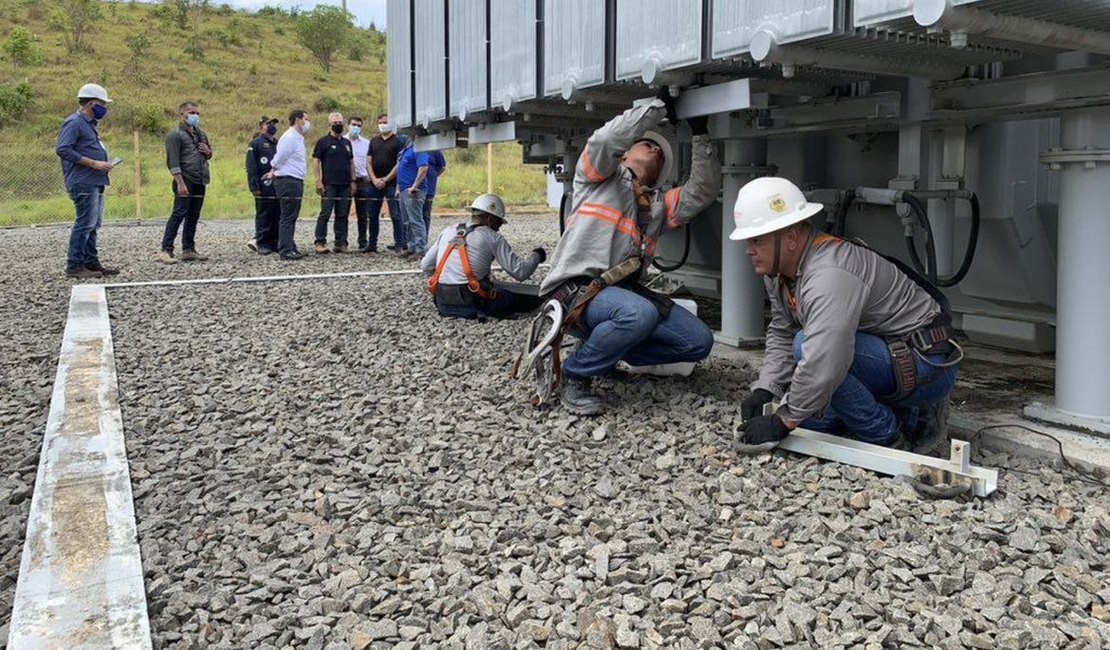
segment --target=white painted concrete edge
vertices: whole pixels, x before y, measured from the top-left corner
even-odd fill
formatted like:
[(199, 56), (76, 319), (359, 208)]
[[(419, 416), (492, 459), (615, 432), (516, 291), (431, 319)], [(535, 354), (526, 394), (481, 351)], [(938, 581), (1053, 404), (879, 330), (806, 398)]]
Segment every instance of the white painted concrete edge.
[(151, 640), (129, 472), (125, 448), (105, 288), (99, 285), (81, 285), (73, 288), (41, 453), (10, 624), (8, 644), (12, 650), (91, 647), (116, 648), (151, 648)]

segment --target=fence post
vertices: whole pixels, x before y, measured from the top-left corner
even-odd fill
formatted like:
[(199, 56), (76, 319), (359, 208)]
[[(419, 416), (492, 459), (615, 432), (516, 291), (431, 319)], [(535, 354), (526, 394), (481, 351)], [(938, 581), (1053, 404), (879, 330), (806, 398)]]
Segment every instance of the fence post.
[(487, 193), (493, 194), (493, 143), (487, 143), (486, 151), (487, 163)]
[(140, 138), (139, 131), (135, 130), (133, 133), (134, 153), (134, 168), (135, 182), (134, 193), (136, 220), (142, 222), (142, 202), (141, 179), (141, 161)]

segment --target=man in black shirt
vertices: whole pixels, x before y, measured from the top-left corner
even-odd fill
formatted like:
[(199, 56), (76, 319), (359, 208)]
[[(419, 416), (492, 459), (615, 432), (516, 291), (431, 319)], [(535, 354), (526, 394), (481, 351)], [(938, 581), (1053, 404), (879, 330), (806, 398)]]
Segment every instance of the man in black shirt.
[(278, 224), (280, 211), (272, 179), (264, 178), (271, 170), (271, 161), (276, 151), (276, 135), (279, 119), (263, 115), (259, 121), (259, 131), (248, 147), (245, 164), (249, 189), (255, 198), (256, 215), (255, 220), (255, 235), (247, 244), (251, 250), (264, 255), (276, 251), (278, 242)]
[(328, 220), (334, 209), (334, 252), (339, 253), (347, 252), (348, 221), (351, 196), (356, 190), (353, 150), (349, 139), (343, 137), (344, 119), (341, 113), (336, 112), (328, 115), (329, 133), (316, 142), (313, 154), (313, 169), (317, 193), (321, 196), (321, 211), (317, 220), (315, 235), (315, 252), (319, 254), (329, 253), (326, 242)]
[(210, 182), (209, 161), (213, 153), (206, 133), (200, 129), (200, 112), (196, 103), (187, 100), (179, 106), (180, 124), (166, 136), (165, 143), (167, 166), (173, 178), (174, 199), (173, 208), (164, 232), (159, 259), (165, 264), (174, 264), (179, 260), (172, 254), (178, 230), (182, 230), (182, 248), (181, 261), (202, 261), (208, 258), (196, 252), (194, 239), (204, 199), (206, 185)]
[(404, 250), (406, 242), (402, 226), (402, 220), (399, 203), (396, 197), (396, 169), (398, 157), (403, 145), (400, 137), (393, 133), (387, 113), (377, 116), (377, 122), (380, 135), (374, 137), (370, 144), (369, 154), (370, 160), (369, 170), (371, 183), (369, 190), (369, 221), (370, 227), (369, 246), (376, 249), (378, 240), (380, 211), (383, 200), (387, 201), (393, 228), (394, 244), (388, 247), (391, 250)]

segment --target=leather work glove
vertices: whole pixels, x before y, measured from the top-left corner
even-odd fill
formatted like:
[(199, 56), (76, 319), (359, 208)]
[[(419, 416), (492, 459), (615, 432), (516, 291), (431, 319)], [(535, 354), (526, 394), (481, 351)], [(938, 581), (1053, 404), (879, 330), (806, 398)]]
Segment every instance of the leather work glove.
[(768, 442), (779, 442), (789, 434), (789, 430), (783, 420), (776, 414), (764, 416), (759, 416), (746, 421), (741, 425), (740, 430), (743, 434), (741, 442), (750, 445), (756, 445)]
[(664, 85), (658, 90), (656, 97), (664, 102), (666, 111), (666, 119), (672, 124), (677, 124), (678, 120), (675, 106), (674, 99), (670, 94), (668, 86)]
[(765, 389), (758, 388), (752, 391), (751, 395), (741, 402), (741, 414), (742, 420), (746, 422), (754, 418), (763, 414), (763, 406), (773, 401), (773, 394)]
[(545, 262), (547, 257), (545, 251), (542, 247), (538, 247), (531, 251), (539, 257), (539, 263)]
[(699, 135), (708, 135), (708, 116), (698, 116), (696, 117), (691, 117), (686, 120), (691, 129), (692, 135), (696, 136)]

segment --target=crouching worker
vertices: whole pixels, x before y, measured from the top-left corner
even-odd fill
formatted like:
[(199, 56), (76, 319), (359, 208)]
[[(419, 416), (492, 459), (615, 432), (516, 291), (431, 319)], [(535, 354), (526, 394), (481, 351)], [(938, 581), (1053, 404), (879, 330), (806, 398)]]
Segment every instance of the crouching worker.
[[(960, 350), (951, 340), (953, 333), (947, 299), (925, 279), (904, 265), (862, 245), (818, 232), (806, 220), (821, 210), (822, 204), (808, 203), (797, 186), (782, 178), (758, 178), (740, 189), (734, 212), (735, 229), (729, 239), (744, 241), (755, 272), (763, 276), (772, 307), (764, 360), (752, 394), (742, 402), (742, 446), (780, 441), (797, 427), (845, 436), (869, 443), (928, 453), (944, 438), (947, 398), (955, 383)], [(787, 385), (790, 390), (774, 414), (762, 415), (764, 405), (783, 395)]]
[(539, 247), (523, 258), (517, 256), (498, 230), (507, 222), (502, 198), (493, 194), (482, 194), (469, 207), (472, 214), (471, 224), (461, 223), (444, 229), (435, 246), (429, 247), (422, 260), (421, 269), (429, 276), (428, 285), (439, 313), (444, 316), (469, 319), (498, 318), (535, 309), (540, 305), (538, 291), (530, 292), (526, 286), (511, 286), (494, 283), (490, 267), (495, 259), (507, 273), (518, 281), (526, 280), (546, 258), (546, 252)]
[(672, 102), (665, 86), (654, 101), (625, 111), (592, 134), (578, 160), (573, 183), (573, 196), (562, 237), (553, 253), (552, 268), (541, 285), (541, 295), (561, 301), (566, 311), (564, 329), (584, 342), (562, 362), (560, 401), (565, 409), (580, 416), (601, 414), (604, 403), (593, 391), (592, 378), (609, 373), (621, 359), (635, 366), (697, 361), (709, 355), (713, 342), (712, 332), (705, 323), (683, 308), (675, 308), (670, 300), (643, 287), (640, 281), (653, 258), (657, 240), (666, 229), (680, 228), (716, 200), (722, 175), (703, 117), (688, 120), (693, 136), (691, 171), (687, 183), (664, 192), (661, 187), (674, 163), (668, 140), (650, 130), (665, 118), (677, 122)]

